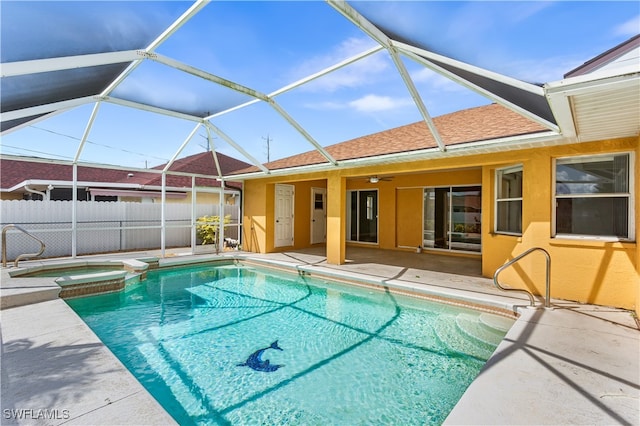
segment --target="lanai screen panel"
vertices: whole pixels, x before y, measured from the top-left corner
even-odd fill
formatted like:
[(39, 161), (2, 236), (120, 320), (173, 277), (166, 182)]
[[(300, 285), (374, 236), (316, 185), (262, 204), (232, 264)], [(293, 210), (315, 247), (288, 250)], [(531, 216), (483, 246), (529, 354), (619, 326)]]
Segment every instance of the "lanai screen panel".
[(203, 118), (254, 99), (253, 97), (244, 94), (210, 81), (153, 61), (145, 61), (132, 72), (112, 93), (113, 97), (118, 98), (168, 110)]
[[(0, 57), (2, 63), (46, 59), (131, 50), (143, 49), (156, 38), (184, 11), (184, 4), (169, 2), (58, 2), (5, 1), (2, 5), (0, 28)], [(6, 77), (2, 78), (2, 102), (0, 106), (3, 113), (101, 93), (130, 63), (120, 63)], [(2, 131), (29, 121), (23, 118), (4, 122)]]
[[(391, 6), (385, 2), (352, 2), (349, 4), (386, 35), (389, 39), (413, 46), (426, 51), (446, 56), (471, 65), (476, 65), (464, 57), (460, 57), (463, 53), (453, 54), (444, 34), (438, 34), (437, 30), (424, 28), (417, 30), (415, 25), (402, 20), (398, 16), (407, 16), (407, 10), (403, 13), (383, 13)], [(544, 96), (522, 89), (495, 79), (485, 74), (478, 73), (419, 55), (424, 59), (466, 81), (491, 93), (495, 96), (511, 103), (551, 123), (557, 124), (547, 100)], [(396, 12), (404, 8), (409, 9), (416, 6), (412, 2), (396, 2), (392, 6)], [(429, 5), (433, 10), (433, 14), (437, 15), (437, 1), (426, 5), (422, 4), (418, 6), (426, 10)], [(426, 20), (426, 16), (423, 16), (425, 27), (432, 25)], [(473, 39), (467, 41), (473, 44)]]

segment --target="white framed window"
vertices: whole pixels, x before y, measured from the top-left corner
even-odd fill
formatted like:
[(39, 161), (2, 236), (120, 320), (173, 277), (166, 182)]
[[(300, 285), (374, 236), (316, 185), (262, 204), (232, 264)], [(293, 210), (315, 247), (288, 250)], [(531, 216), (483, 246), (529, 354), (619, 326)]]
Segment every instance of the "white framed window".
[(555, 170), (554, 236), (563, 236), (596, 239), (619, 240), (633, 240), (635, 230), (634, 216), (633, 181), (634, 159), (632, 153), (618, 153), (612, 154), (563, 158), (555, 159)]
[(523, 202), (522, 193), (523, 171), (522, 165), (519, 165), (506, 168), (497, 169), (495, 173), (496, 180), (495, 203), (495, 218), (494, 229), (496, 233), (500, 233), (512, 235), (522, 235), (522, 220)]

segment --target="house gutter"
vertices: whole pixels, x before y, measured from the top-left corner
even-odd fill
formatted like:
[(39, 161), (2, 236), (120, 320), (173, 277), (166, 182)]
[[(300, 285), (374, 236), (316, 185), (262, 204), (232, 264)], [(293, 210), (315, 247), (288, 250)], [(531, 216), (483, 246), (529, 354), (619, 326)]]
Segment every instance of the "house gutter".
[[(91, 182), (85, 181), (83, 182), (78, 182), (78, 187), (99, 189), (103, 188), (127, 190), (150, 191), (159, 191), (162, 187), (154, 185), (144, 185), (137, 183), (122, 183), (100, 182)], [(35, 191), (36, 195), (42, 193), (26, 187), (30, 186), (47, 186), (52, 185), (56, 187), (71, 187), (74, 183), (70, 181), (56, 180), (29, 179), (21, 182), (4, 191), (7, 192), (12, 192), (23, 188), (29, 192)], [(167, 187), (167, 190), (177, 192), (187, 192), (191, 191), (191, 188), (179, 187), (172, 187)]]
[(24, 185), (24, 189), (29, 193), (41, 195), (43, 198), (43, 200), (47, 200), (49, 199), (48, 195), (44, 192), (39, 191), (29, 188), (29, 185)]

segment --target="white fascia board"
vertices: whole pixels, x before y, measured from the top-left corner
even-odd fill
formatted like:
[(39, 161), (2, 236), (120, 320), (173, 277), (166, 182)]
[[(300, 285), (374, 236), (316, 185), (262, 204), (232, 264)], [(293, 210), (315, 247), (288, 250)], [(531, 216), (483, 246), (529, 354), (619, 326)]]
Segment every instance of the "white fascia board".
[(100, 100), (100, 96), (88, 96), (84, 97), (37, 106), (11, 111), (3, 112), (1, 115), (1, 120), (2, 122), (24, 118), (48, 113), (60, 110), (65, 110), (89, 103), (92, 103)]
[(115, 104), (123, 106), (169, 116), (176, 118), (182, 119), (195, 122), (203, 122), (202, 118), (195, 116), (179, 112), (162, 108), (152, 106), (136, 102), (126, 100), (109, 96), (105, 96), (102, 100)]
[[(73, 180), (66, 181), (58, 180), (34, 179), (29, 179), (19, 183), (8, 189), (9, 193), (27, 186), (46, 186), (51, 185), (55, 187), (73, 187)], [(139, 184), (133, 184), (113, 183), (103, 182), (77, 181), (77, 187), (102, 187), (128, 189), (138, 189), (143, 186)]]
[(571, 138), (577, 138), (577, 131), (572, 108), (569, 96), (559, 94), (557, 95), (547, 95), (547, 99), (558, 126), (560, 132), (564, 137)]
[(632, 66), (588, 74), (569, 78), (558, 81), (545, 84), (544, 89), (549, 103), (555, 117), (564, 137), (577, 138), (577, 132), (574, 114), (570, 99), (574, 96), (600, 92), (607, 89), (616, 89), (627, 87), (631, 90), (638, 91), (640, 86), (640, 73), (637, 65)]
[(141, 58), (144, 52), (133, 50), (128, 51), (110, 52), (105, 53), (81, 55), (61, 57), (4, 63), (0, 66), (2, 78), (16, 76), (80, 68), (121, 63), (131, 62)]
[(631, 87), (640, 80), (640, 68), (636, 65), (617, 68), (569, 78), (554, 82), (546, 83), (544, 86), (545, 94), (550, 95), (561, 93), (567, 95), (583, 94), (598, 91), (608, 86), (614, 85), (618, 86), (627, 84)]

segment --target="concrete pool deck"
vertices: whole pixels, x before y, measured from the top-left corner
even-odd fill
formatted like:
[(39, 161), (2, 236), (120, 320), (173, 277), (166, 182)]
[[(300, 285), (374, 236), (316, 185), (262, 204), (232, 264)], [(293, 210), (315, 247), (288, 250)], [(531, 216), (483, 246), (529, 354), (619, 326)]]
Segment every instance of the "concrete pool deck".
[[(159, 260), (163, 264), (235, 257), (330, 277), (342, 277), (348, 280), (358, 279), (401, 290), (418, 291), (429, 297), (452, 297), (502, 310), (517, 310), (520, 315), (482, 371), (447, 418), (445, 424), (640, 424), (640, 331), (630, 312), (617, 309), (553, 300), (554, 309), (527, 309), (525, 296), (510, 297), (494, 288), (492, 280), (479, 277), (479, 262), (474, 259), (451, 262), (444, 256), (422, 256), (404, 252), (348, 248), (346, 265), (327, 265), (321, 249), (259, 255), (236, 252), (221, 255), (171, 256)], [(0, 317), (0, 335), (2, 347), (2, 424), (171, 424), (175, 422), (62, 300), (57, 298), (57, 291), (31, 278), (9, 278), (7, 267), (1, 271), (1, 298), (20, 293), (22, 306), (3, 308)], [(112, 259), (157, 256), (157, 251), (94, 257)], [(46, 263), (50, 261), (21, 262), (24, 266)]]

